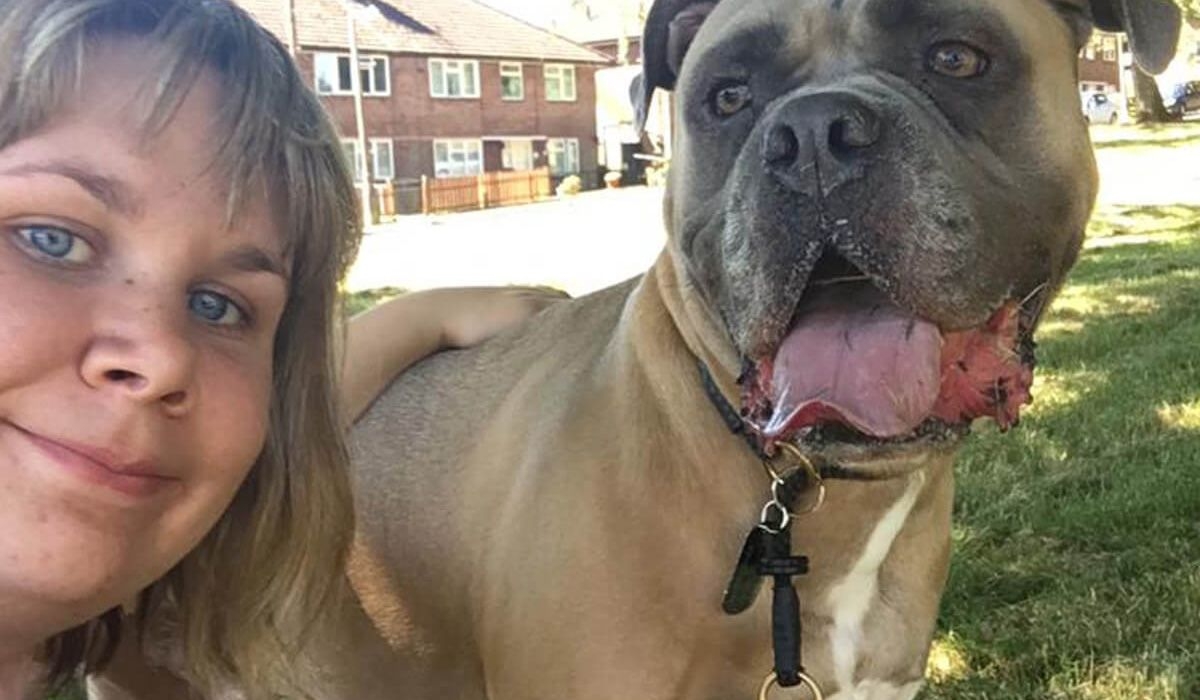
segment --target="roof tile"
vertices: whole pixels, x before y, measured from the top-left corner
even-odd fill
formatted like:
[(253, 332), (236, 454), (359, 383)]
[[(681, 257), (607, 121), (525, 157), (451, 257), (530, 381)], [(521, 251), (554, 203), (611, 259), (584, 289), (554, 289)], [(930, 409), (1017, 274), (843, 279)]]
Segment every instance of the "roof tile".
[[(513, 58), (589, 63), (611, 63), (607, 57), (551, 32), (534, 26), (474, 0), (349, 0), (350, 4), (364, 5), (375, 10), (359, 10), (358, 43), (361, 50), (426, 55)], [(300, 45), (307, 48), (343, 48), (347, 46), (346, 8), (342, 0), (294, 0), (297, 37)], [(286, 39), (286, 0), (234, 0), (274, 34)]]

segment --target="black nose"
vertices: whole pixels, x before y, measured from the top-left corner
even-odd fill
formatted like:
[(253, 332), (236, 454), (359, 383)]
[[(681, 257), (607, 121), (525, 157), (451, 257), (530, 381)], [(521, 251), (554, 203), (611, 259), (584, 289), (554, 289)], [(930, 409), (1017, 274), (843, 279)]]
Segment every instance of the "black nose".
[(851, 94), (830, 92), (799, 96), (784, 104), (768, 118), (762, 141), (762, 156), (765, 168), (784, 185), (795, 192), (811, 197), (827, 197), (837, 188), (863, 175), (866, 157), (875, 151), (882, 138), (882, 123), (877, 113), (867, 103)]

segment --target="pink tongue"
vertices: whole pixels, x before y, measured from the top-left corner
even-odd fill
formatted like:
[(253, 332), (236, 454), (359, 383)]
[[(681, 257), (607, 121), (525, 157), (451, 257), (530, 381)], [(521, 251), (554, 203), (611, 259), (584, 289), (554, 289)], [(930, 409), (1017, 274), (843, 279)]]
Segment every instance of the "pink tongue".
[(763, 432), (768, 437), (780, 436), (802, 426), (828, 420), (840, 420), (875, 438), (899, 437), (916, 429), (931, 413), (939, 397), (942, 336), (936, 326), (902, 311), (875, 289), (865, 285), (851, 292), (844, 285), (815, 291), (806, 299), (794, 330), (785, 339), (775, 359), (772, 380), (774, 412)]

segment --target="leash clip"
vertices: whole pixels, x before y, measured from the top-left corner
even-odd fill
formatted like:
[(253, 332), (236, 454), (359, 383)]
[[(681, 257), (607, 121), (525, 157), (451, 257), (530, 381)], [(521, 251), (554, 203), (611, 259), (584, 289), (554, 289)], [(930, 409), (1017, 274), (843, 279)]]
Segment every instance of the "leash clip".
[[(772, 481), (772, 499), (764, 506), (760, 519), (760, 527), (771, 534), (776, 534), (790, 524), (791, 520), (813, 514), (820, 510), (825, 503), (827, 492), (823, 476), (812, 460), (796, 446), (790, 443), (782, 442), (775, 446), (779, 451), (774, 460), (786, 461), (788, 466), (795, 466), (796, 470), (784, 478), (768, 458), (761, 462)], [(779, 490), (801, 470), (805, 475), (805, 484), (816, 489), (816, 497), (809, 506), (801, 511), (791, 511), (785, 504)], [(782, 524), (773, 529), (769, 527), (768, 516), (776, 509), (781, 512)], [(794, 500), (798, 494), (794, 494), (787, 500)]]
[[(790, 527), (793, 515), (780, 499), (779, 488), (784, 485), (784, 481), (776, 476), (771, 485), (772, 498), (764, 506), (761, 512), (758, 528), (772, 535), (779, 535)], [(772, 515), (778, 516), (773, 519)]]
[[(814, 700), (824, 700), (824, 695), (822, 690), (815, 680), (803, 672), (798, 675), (801, 687), (806, 687), (811, 693)], [(770, 692), (774, 687), (780, 687), (777, 674), (773, 672), (767, 676), (762, 685), (758, 696), (759, 700), (768, 700)]]

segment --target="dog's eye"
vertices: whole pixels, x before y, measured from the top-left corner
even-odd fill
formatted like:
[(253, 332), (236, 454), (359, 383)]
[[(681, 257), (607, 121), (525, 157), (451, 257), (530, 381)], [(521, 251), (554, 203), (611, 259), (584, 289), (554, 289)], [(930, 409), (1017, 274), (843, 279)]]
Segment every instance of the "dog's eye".
[(930, 50), (927, 57), (927, 64), (929, 69), (939, 74), (954, 78), (966, 79), (981, 76), (987, 71), (990, 63), (989, 57), (981, 51), (967, 44), (959, 42), (944, 42), (934, 45)]
[(741, 83), (721, 86), (715, 90), (712, 96), (713, 109), (718, 116), (725, 117), (733, 116), (747, 107), (752, 102), (752, 93), (749, 86)]

